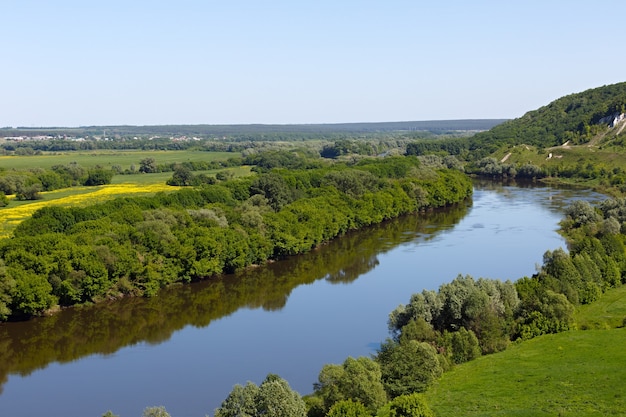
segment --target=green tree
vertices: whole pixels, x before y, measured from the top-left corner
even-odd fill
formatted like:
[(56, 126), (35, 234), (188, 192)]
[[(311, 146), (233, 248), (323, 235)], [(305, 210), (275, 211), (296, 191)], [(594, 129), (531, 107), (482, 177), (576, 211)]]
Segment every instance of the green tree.
[(260, 386), (256, 400), (257, 410), (257, 416), (278, 417), (306, 417), (306, 406), (300, 395), (296, 391), (292, 390), (287, 381), (275, 375), (269, 374)]
[(478, 339), (472, 330), (466, 330), (464, 327), (455, 332), (451, 332), (445, 331), (443, 335), (443, 340), (441, 343), (446, 349), (447, 356), (449, 356), (453, 363), (458, 364), (473, 360), (481, 355), (481, 351)]
[(44, 276), (36, 274), (30, 271), (26, 271), (18, 268), (8, 267), (7, 272), (15, 281), (15, 285), (12, 292), (11, 310), (15, 313), (30, 315), (38, 314), (52, 306), (57, 301), (52, 294), (52, 288), (50, 284)]
[(37, 184), (21, 187), (17, 190), (16, 195), (16, 199), (24, 201), (25, 200), (38, 200), (42, 198), (41, 193), (42, 189), (41, 185)]
[(194, 177), (190, 169), (182, 165), (178, 165), (175, 169), (172, 178), (167, 181), (167, 185), (178, 186), (188, 186), (192, 185), (194, 181)]
[(250, 187), (250, 195), (260, 194), (266, 198), (271, 206), (275, 211), (279, 211), (284, 206), (294, 200), (294, 196), (292, 191), (283, 177), (275, 173), (270, 173), (261, 175), (254, 180)]
[(340, 401), (349, 399), (361, 402), (372, 414), (387, 401), (387, 397), (381, 379), (381, 370), (379, 364), (375, 361), (366, 357), (353, 358), (349, 356), (342, 365), (328, 364), (323, 367), (318, 377), (318, 382), (314, 384), (315, 394), (323, 399), (325, 412), (329, 411), (333, 404)]
[(237, 384), (233, 388), (226, 399), (224, 400), (219, 408), (215, 410), (215, 417), (254, 417), (257, 413), (257, 406), (256, 402), (259, 390), (258, 386), (251, 382), (249, 382), (244, 386)]
[(100, 169), (93, 169), (88, 172), (87, 177), (83, 185), (90, 186), (95, 186), (109, 184), (114, 175), (114, 171), (110, 170)]
[(139, 172), (146, 173), (153, 173), (158, 172), (158, 167), (155, 159), (150, 157), (149, 158), (145, 158), (140, 161), (140, 165)]
[(287, 381), (274, 374), (269, 374), (259, 387), (252, 382), (248, 382), (245, 386), (236, 385), (229, 395), (215, 411), (215, 417), (302, 417), (306, 416), (306, 406), (303, 400), (298, 393), (291, 389)]
[(434, 383), (436, 379), (440, 377), (443, 371), (435, 349), (427, 343), (410, 340), (400, 343), (388, 339), (381, 347), (375, 359), (380, 363), (383, 384), (387, 393), (391, 398), (416, 392), (423, 392)]
[(14, 290), (16, 284), (14, 279), (8, 274), (3, 262), (0, 260), (0, 322), (8, 319), (12, 312), (10, 307), (12, 304), (12, 297)]
[(568, 218), (572, 221), (575, 227), (579, 227), (600, 220), (600, 215), (596, 211), (594, 207), (587, 201), (581, 200), (577, 200), (565, 209), (565, 213)]
[(399, 396), (395, 398), (381, 409), (377, 416), (378, 417), (434, 417), (434, 415), (427, 403), (422, 394), (416, 393)]
[(340, 401), (334, 404), (326, 415), (328, 417), (370, 417), (372, 415), (364, 405), (360, 402), (349, 399)]

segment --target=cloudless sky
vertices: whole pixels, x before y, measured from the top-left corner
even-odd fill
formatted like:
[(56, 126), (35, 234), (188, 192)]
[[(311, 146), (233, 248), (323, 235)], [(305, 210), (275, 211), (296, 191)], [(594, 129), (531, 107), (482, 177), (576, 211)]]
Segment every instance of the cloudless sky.
[(0, 0), (0, 126), (70, 126), (93, 125), (333, 123), (519, 117), (562, 96), (626, 80), (626, 54), (624, 50), (624, 2), (617, 0), (582, 1), (540, 0), (514, 1), (338, 0), (92, 0)]

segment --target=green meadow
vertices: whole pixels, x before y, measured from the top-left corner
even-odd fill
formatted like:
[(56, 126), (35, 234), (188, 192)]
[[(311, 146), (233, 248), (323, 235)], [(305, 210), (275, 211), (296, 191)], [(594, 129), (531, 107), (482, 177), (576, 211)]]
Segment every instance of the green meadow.
[(626, 415), (626, 329), (623, 325), (626, 314), (626, 285), (609, 291), (599, 300), (589, 305), (581, 307), (577, 313), (578, 328), (599, 327), (605, 330), (577, 330), (543, 336), (510, 346), (506, 351), (496, 354), (483, 356), (473, 361), (458, 366), (444, 375), (425, 396), (437, 417), (458, 416), (476, 417), (497, 416), (622, 416)]
[(157, 164), (191, 162), (225, 160), (238, 155), (238, 153), (224, 152), (214, 152), (191, 150), (174, 151), (114, 150), (96, 150), (90, 151), (46, 152), (39, 155), (25, 156), (0, 156), (0, 168), (21, 170), (25, 169), (38, 168), (48, 169), (56, 165), (64, 165), (75, 163), (85, 168), (91, 168), (98, 165), (104, 168), (110, 168), (116, 165), (120, 166), (124, 170), (129, 169), (133, 164), (138, 170), (142, 159), (149, 158), (154, 158)]

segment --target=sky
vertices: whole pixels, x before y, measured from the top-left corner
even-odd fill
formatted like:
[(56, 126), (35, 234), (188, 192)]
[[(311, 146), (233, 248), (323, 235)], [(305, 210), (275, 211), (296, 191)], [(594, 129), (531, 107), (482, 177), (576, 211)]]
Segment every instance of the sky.
[(517, 118), (562, 96), (626, 80), (626, 54), (624, 50), (623, 2), (619, 0), (580, 1), (542, 0), (513, 1), (345, 0), (91, 0), (0, 0), (0, 127), (197, 124), (290, 124)]

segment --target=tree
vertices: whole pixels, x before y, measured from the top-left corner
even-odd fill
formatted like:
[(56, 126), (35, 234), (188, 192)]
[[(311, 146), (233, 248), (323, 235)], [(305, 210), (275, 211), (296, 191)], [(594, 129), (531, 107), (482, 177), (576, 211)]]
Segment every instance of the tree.
[(339, 401), (352, 399), (361, 402), (372, 414), (388, 400), (381, 380), (381, 370), (379, 364), (375, 361), (366, 357), (353, 358), (349, 357), (340, 365), (330, 364), (324, 366), (319, 375), (318, 382), (314, 384), (315, 394), (323, 399), (325, 409), (327, 413), (333, 405)]
[(467, 331), (464, 327), (455, 332), (449, 332), (445, 331), (443, 335), (443, 341), (442, 345), (446, 346), (447, 353), (454, 363), (458, 364), (469, 361), (478, 357), (481, 355), (481, 350), (479, 346), (479, 342), (476, 336), (472, 330)]
[(167, 181), (167, 185), (178, 186), (189, 186), (193, 184), (194, 177), (190, 169), (182, 165), (178, 165), (175, 169), (173, 175), (171, 179)]
[(41, 185), (37, 184), (33, 184), (33, 185), (21, 187), (17, 190), (16, 195), (16, 200), (38, 200), (42, 198), (40, 194), (41, 190)]
[(435, 349), (427, 343), (410, 340), (400, 343), (388, 339), (381, 347), (376, 357), (382, 371), (382, 382), (388, 395), (393, 398), (402, 395), (426, 391), (443, 372)]
[(86, 179), (84, 185), (89, 186), (96, 186), (101, 185), (110, 184), (112, 178), (115, 173), (111, 170), (98, 169), (94, 169), (89, 171)]
[(250, 186), (250, 195), (262, 194), (267, 199), (270, 205), (275, 211), (279, 211), (284, 206), (288, 204), (294, 200), (293, 192), (283, 177), (274, 173), (269, 173), (257, 177)]
[(399, 396), (395, 398), (382, 409), (378, 416), (383, 417), (434, 417), (434, 416), (422, 394), (415, 393), (413, 394)]
[(565, 209), (565, 213), (571, 220), (576, 227), (582, 226), (600, 220), (600, 215), (596, 211), (594, 207), (587, 201), (581, 200), (577, 200)]
[(257, 411), (256, 400), (260, 388), (255, 383), (249, 382), (244, 386), (237, 384), (222, 403), (220, 407), (215, 410), (215, 417), (251, 417), (255, 416)]
[(146, 173), (153, 173), (158, 172), (158, 169), (155, 158), (148, 157), (150, 158), (145, 158), (140, 161), (140, 165), (139, 172)]
[(11, 275), (15, 281), (12, 293), (11, 310), (15, 313), (20, 313), (28, 315), (33, 315), (41, 312), (52, 306), (56, 300), (51, 294), (52, 288), (50, 284), (44, 276), (36, 274), (30, 271), (26, 271), (19, 268), (8, 267), (7, 274)]
[(274, 374), (269, 374), (260, 386), (249, 381), (245, 386), (236, 385), (229, 395), (215, 411), (215, 417), (306, 417), (306, 406), (303, 400), (298, 393), (291, 389), (287, 381)]
[(291, 389), (287, 381), (275, 375), (270, 374), (260, 386), (256, 400), (257, 411), (256, 415), (260, 417), (306, 417), (306, 405), (298, 393)]
[(12, 294), (16, 285), (15, 281), (12, 277), (8, 275), (5, 267), (4, 262), (0, 261), (0, 321), (4, 321), (11, 315), (11, 311), (10, 306), (12, 303)]
[(220, 171), (215, 174), (215, 178), (220, 181), (227, 181), (233, 178), (234, 178), (235, 173), (231, 170), (223, 170), (225, 171)]

